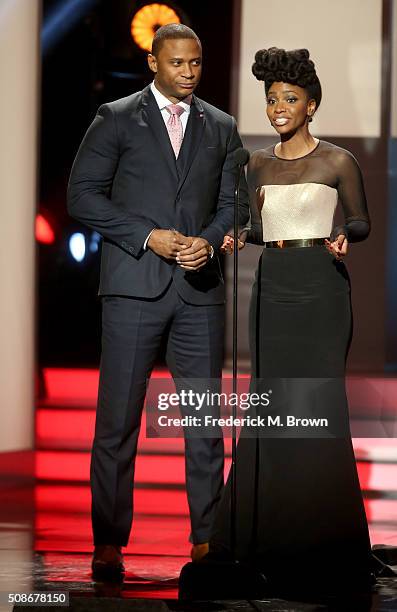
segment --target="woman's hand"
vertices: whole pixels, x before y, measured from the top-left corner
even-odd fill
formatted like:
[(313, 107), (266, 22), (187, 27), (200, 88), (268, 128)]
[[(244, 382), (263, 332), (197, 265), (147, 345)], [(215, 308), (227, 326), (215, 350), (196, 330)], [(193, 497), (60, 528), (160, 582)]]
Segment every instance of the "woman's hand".
[[(220, 246), (220, 251), (223, 253), (232, 254), (234, 249), (234, 239), (232, 236), (226, 235), (225, 234), (223, 243), (221, 247)], [(240, 251), (245, 246), (245, 242), (238, 240), (238, 247)]]
[(335, 241), (331, 242), (325, 238), (325, 245), (327, 249), (330, 253), (332, 255), (339, 261), (347, 254), (348, 246), (348, 242), (346, 236), (342, 234), (339, 234)]

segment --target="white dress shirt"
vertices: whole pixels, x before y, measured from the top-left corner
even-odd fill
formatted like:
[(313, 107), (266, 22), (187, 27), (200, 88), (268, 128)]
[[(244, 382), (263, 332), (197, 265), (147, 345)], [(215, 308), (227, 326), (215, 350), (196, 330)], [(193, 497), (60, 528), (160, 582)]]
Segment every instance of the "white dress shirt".
[[(173, 103), (158, 90), (153, 81), (150, 86), (152, 92), (155, 98), (161, 113), (164, 121), (166, 125), (171, 115), (165, 107)], [(178, 102), (178, 106), (180, 106), (185, 110), (180, 116), (181, 121), (182, 125), (183, 134), (184, 136), (190, 112), (191, 104), (191, 94), (185, 98), (185, 101)]]

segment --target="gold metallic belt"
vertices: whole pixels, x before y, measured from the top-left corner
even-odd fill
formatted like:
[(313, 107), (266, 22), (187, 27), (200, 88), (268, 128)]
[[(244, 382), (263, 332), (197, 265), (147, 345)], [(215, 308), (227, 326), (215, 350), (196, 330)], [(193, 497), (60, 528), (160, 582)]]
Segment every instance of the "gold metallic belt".
[(309, 247), (321, 245), (324, 245), (324, 240), (328, 238), (309, 238), (307, 239), (302, 239), (282, 240), (265, 242), (264, 244), (265, 248), (286, 248), (293, 247), (297, 248), (304, 247)]

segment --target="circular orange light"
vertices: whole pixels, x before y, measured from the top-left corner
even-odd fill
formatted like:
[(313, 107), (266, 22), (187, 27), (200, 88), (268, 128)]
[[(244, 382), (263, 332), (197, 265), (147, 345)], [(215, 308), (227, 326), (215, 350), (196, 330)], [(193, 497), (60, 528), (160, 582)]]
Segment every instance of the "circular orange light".
[(180, 23), (180, 18), (174, 10), (165, 4), (153, 3), (145, 6), (138, 11), (134, 16), (131, 23), (131, 34), (133, 39), (139, 47), (146, 51), (151, 51), (153, 38), (158, 28), (164, 25), (172, 23)]

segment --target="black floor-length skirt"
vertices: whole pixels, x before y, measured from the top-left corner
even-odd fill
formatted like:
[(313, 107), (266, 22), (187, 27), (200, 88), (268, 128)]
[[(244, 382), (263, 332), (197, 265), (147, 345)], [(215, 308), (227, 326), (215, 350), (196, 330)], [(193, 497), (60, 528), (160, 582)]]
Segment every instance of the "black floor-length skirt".
[[(371, 554), (367, 524), (350, 435), (344, 376), (346, 358), (351, 339), (352, 325), (349, 278), (344, 264), (335, 260), (323, 246), (305, 248), (263, 249), (253, 289), (250, 311), (250, 336), (252, 363), (251, 392), (272, 391), (271, 406), (255, 408), (264, 417), (268, 413), (285, 426), (258, 427), (242, 430), (238, 444), (237, 466), (236, 555), (239, 560), (259, 568), (275, 586), (289, 583), (322, 585), (329, 590), (354, 576), (365, 581), (369, 579)], [(210, 543), (210, 555), (228, 555), (230, 551), (230, 477), (220, 503)], [(290, 418), (322, 416), (329, 427), (286, 427), (286, 420)]]

